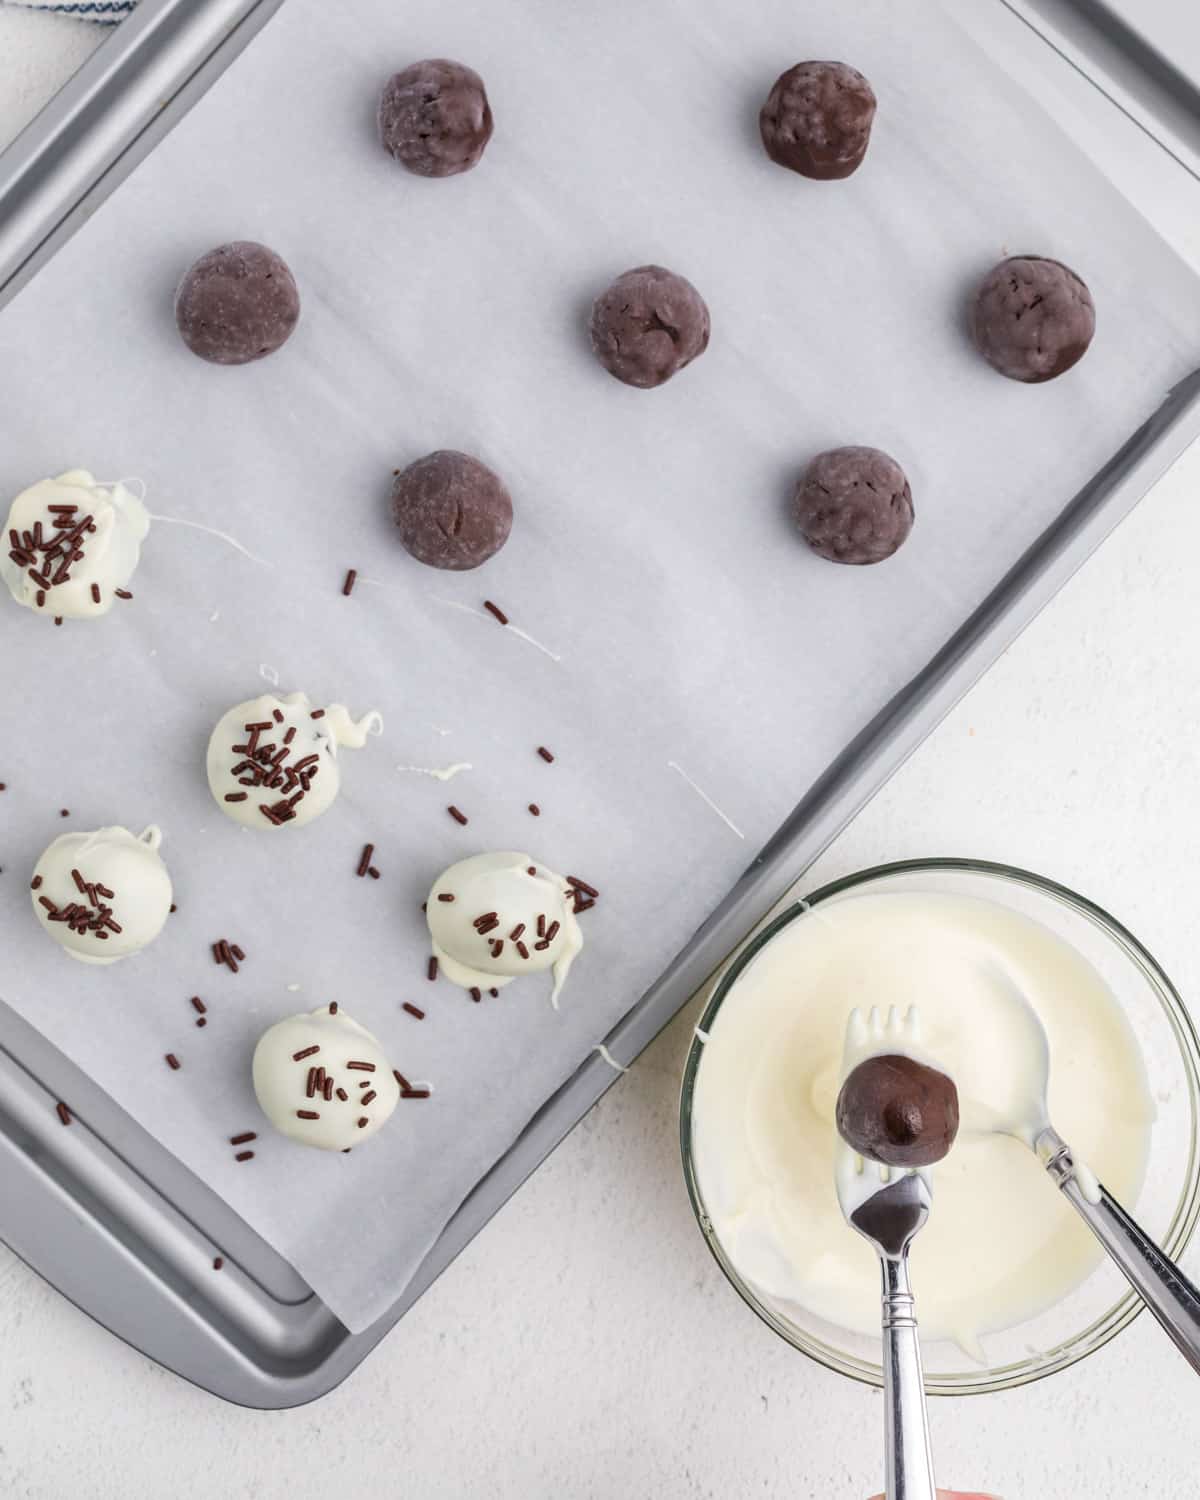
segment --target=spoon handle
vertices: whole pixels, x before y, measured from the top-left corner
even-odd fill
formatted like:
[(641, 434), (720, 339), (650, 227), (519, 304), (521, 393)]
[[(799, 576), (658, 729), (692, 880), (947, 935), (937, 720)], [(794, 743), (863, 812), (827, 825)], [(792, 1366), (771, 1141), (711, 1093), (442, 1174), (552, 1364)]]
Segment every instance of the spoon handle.
[(1088, 1225), (1192, 1368), (1200, 1374), (1200, 1292), (1104, 1187), (1081, 1178), (1070, 1149), (1053, 1131), (1046, 1131), (1038, 1142), (1039, 1154), (1043, 1156), (1048, 1173)]
[(886, 1500), (936, 1500), (923, 1376), (916, 1320), (906, 1253), (899, 1257), (880, 1254), (883, 1283), (883, 1363), (885, 1383), (885, 1436)]

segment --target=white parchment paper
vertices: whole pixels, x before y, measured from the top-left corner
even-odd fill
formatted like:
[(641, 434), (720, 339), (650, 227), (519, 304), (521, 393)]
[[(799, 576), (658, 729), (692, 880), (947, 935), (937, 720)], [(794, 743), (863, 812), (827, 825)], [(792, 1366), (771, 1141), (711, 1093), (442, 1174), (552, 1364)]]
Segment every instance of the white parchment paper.
[[(1200, 300), (1192, 277), (1066, 138), (932, 6), (785, 0), (609, 3), (290, 0), (246, 56), (0, 319), (0, 490), (70, 467), (145, 480), (151, 510), (233, 534), (259, 563), (208, 534), (162, 523), (151, 532), (130, 603), (103, 621), (56, 628), (1, 599), (0, 991), (281, 1251), (352, 1329), (382, 1313), (469, 1189), (666, 964), (833, 755), (930, 655), (1028, 543), (1200, 355)], [(421, 899), (443, 864), (479, 850), (509, 846), (602, 890), (559, 1015), (543, 982), (523, 982), (482, 1005), (427, 979)], [(217, 716), (262, 688), (265, 664), (287, 689), (384, 713), (385, 736), (343, 759), (343, 796), (318, 824), (272, 836), (240, 831), (209, 800), (203, 750)], [(249, 1058), (257, 1033), (280, 1016), (333, 999), (379, 1035), (405, 1076), (435, 1086), (359, 1153), (328, 1157), (270, 1136), (250, 1091)], [(27, 875), (42, 847), (66, 828), (160, 823), (180, 909), (152, 950), (106, 971), (79, 967), (48, 942), (31, 915)], [(1004, 381), (972, 354), (961, 329), (966, 291), (1006, 251), (1062, 257), (1089, 280), (1099, 309), (1095, 347), (1068, 378), (1035, 389)], [(177, 339), (170, 310), (176, 279), (197, 254), (232, 237), (265, 240), (291, 263), (305, 299), (302, 326), (282, 354), (242, 370), (203, 365)], [(807, 554), (785, 516), (790, 483), (813, 452), (843, 442), (883, 446), (910, 474), (918, 523), (902, 553), (879, 569), (835, 568)], [(506, 477), (518, 508), (510, 545), (479, 574), (439, 575), (408, 558), (390, 530), (385, 505), (392, 470), (442, 445), (474, 451)], [(583, 328), (589, 300), (619, 271), (653, 260), (693, 279), (713, 312), (710, 351), (666, 388), (645, 393), (618, 385), (590, 357)], [(783, 67), (809, 56), (848, 59), (872, 78), (881, 104), (867, 164), (846, 183), (812, 184), (769, 163), (756, 138), (757, 105)], [(498, 125), (481, 167), (462, 178), (430, 183), (400, 171), (374, 141), (374, 100), (388, 72), (429, 54), (462, 58), (485, 76)], [(248, 953), (238, 976), (212, 965), (208, 944), (224, 935)], [(235, 1166), (228, 1135), (261, 1131), (254, 1162)], [(490, 597), (552, 657), (480, 612)], [(381, 881), (353, 875), (364, 842), (375, 842)], [(407, 769), (471, 763), (449, 784)], [(190, 995), (207, 1002), (209, 1026), (196, 1030)], [(349, 600), (339, 590), (350, 566), (364, 576)]]

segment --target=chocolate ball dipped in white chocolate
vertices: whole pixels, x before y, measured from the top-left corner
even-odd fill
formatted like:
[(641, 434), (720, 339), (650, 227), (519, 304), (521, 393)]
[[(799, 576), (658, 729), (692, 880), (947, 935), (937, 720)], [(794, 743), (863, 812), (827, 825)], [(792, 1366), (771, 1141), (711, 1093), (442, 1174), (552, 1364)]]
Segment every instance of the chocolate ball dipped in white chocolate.
[(73, 832), (55, 839), (38, 860), (31, 884), (32, 908), (43, 928), (74, 958), (93, 964), (111, 964), (143, 949), (160, 934), (172, 906), (172, 884), (158, 851), (163, 835), (153, 824), (137, 836), (122, 827), (107, 827), (91, 833)]
[(439, 972), (468, 991), (498, 988), (523, 975), (553, 970), (553, 1002), (555, 1006), (573, 962), (584, 942), (574, 913), (575, 890), (561, 877), (521, 852), (482, 853), (453, 864), (437, 879), (427, 899), (427, 919)]
[(13, 500), (4, 529), (5, 546), (0, 551), (0, 577), (17, 603), (55, 620), (92, 618), (107, 614), (117, 599), (129, 593), (129, 585), (140, 559), (140, 547), (149, 530), (150, 517), (143, 502), (121, 483), (99, 484), (88, 470), (76, 469), (31, 485)]
[(282, 696), (270, 693), (234, 706), (220, 719), (211, 736), (207, 753), (207, 775), (212, 794), (221, 810), (232, 820), (247, 827), (267, 830), (302, 826), (313, 821), (331, 806), (340, 790), (339, 747), (362, 749), (369, 735), (382, 733), (382, 718), (374, 711), (354, 721), (343, 704), (315, 707), (303, 692)]
[(263, 1034), (255, 1049), (252, 1067), (253, 1085), (260, 1106), (272, 1125), (281, 1133), (305, 1145), (328, 1151), (345, 1151), (363, 1143), (382, 1128), (392, 1114), (400, 1097), (400, 1086), (377, 1039), (333, 1004), (309, 1013), (301, 1013), (278, 1022)]

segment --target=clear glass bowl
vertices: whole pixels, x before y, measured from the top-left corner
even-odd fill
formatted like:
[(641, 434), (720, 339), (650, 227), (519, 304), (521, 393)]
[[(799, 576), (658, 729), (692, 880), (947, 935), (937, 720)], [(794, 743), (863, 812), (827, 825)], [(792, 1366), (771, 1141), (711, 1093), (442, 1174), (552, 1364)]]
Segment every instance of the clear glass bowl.
[[(1193, 1023), (1172, 984), (1149, 952), (1109, 914), (1074, 892), (1029, 872), (996, 864), (956, 859), (928, 859), (877, 867), (840, 880), (787, 907), (750, 940), (721, 976), (698, 1026), (707, 1032), (745, 969), (781, 930), (813, 907), (873, 891), (898, 891), (982, 897), (1028, 915), (1073, 945), (1102, 974), (1127, 1015), (1142, 1048), (1151, 1091), (1157, 1107), (1145, 1184), (1136, 1205), (1126, 1205), (1174, 1259), (1185, 1249), (1200, 1215), (1200, 1045)], [(930, 1394), (963, 1395), (1010, 1389), (1063, 1370), (1106, 1344), (1138, 1317), (1144, 1306), (1107, 1260), (1079, 1288), (1048, 1311), (1012, 1329), (987, 1336), (988, 1367), (974, 1366), (952, 1344), (925, 1345), (926, 1386)], [(705, 1047), (695, 1038), (686, 1061), (681, 1100), (681, 1142), (685, 1175), (696, 1219), (719, 1266), (748, 1305), (786, 1341), (826, 1367), (867, 1384), (882, 1385), (878, 1344), (791, 1308), (785, 1313), (744, 1282), (726, 1256), (706, 1212), (692, 1157), (692, 1102)]]

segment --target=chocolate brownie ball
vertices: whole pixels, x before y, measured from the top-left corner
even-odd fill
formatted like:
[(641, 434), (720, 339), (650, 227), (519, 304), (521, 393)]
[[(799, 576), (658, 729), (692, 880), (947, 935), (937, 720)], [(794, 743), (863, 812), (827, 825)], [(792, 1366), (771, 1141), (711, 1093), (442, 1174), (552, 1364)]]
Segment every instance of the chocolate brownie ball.
[(859, 168), (867, 152), (877, 101), (869, 82), (859, 71), (841, 62), (809, 61), (796, 64), (778, 78), (760, 112), (760, 131), (764, 147), (773, 161), (811, 179), (826, 180), (846, 178)]
[(411, 65), (389, 79), (383, 90), (378, 115), (380, 139), (387, 152), (412, 173), (431, 178), (446, 177), (470, 170), (479, 162), (493, 132), (493, 118), (482, 79), (472, 68), (447, 59), (429, 59)]
[(1074, 366), (1087, 351), (1095, 331), (1095, 308), (1088, 287), (1074, 271), (1057, 260), (1035, 256), (1014, 256), (1000, 262), (984, 278), (971, 308), (972, 333), (977, 347), (992, 366), (1003, 375), (1029, 384), (1051, 380)]
[(289, 339), (299, 320), (300, 300), (297, 285), (287, 264), (273, 250), (254, 242), (235, 242), (215, 248), (196, 261), (182, 278), (175, 299), (176, 324), (185, 343), (199, 357), (221, 365), (239, 365), (258, 360), (276, 351)]
[(792, 504), (794, 518), (811, 549), (830, 562), (858, 565), (876, 564), (892, 556), (908, 537), (915, 517), (910, 488), (903, 470), (888, 454), (870, 447), (852, 446), (822, 452), (813, 460), (797, 485)]
[(927, 1167), (945, 1158), (957, 1137), (960, 1116), (958, 1093), (952, 1078), (903, 1054), (874, 1056), (859, 1064), (844, 1081), (836, 1105), (836, 1121), (839, 1134), (857, 1153), (874, 1161), (898, 1168)]
[(439, 569), (461, 571), (477, 568), (497, 553), (509, 538), (514, 510), (508, 490), (496, 474), (475, 458), (454, 450), (440, 450), (423, 457), (395, 476), (391, 496), (392, 515), (405, 548), (420, 562)]
[(710, 318), (706, 304), (694, 286), (683, 277), (660, 266), (648, 265), (624, 272), (593, 304), (590, 322), (591, 345), (601, 364), (616, 378), (638, 388), (652, 388), (662, 384), (706, 350), (710, 334)]

